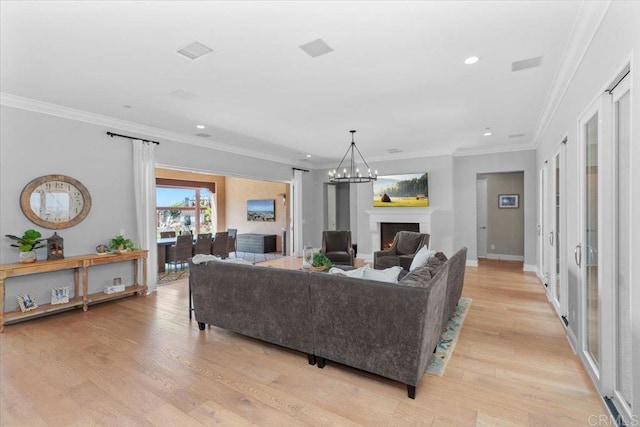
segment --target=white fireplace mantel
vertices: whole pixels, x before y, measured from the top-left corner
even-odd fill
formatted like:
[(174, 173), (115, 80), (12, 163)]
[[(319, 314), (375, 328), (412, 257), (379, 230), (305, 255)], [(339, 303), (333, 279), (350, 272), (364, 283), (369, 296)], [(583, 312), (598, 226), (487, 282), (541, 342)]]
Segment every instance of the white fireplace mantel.
[(428, 208), (379, 208), (366, 211), (369, 217), (369, 223), (371, 234), (373, 251), (380, 251), (380, 246), (381, 223), (406, 223), (413, 222), (419, 224), (419, 229), (421, 233), (427, 233), (431, 234), (431, 216), (435, 209), (427, 207)]

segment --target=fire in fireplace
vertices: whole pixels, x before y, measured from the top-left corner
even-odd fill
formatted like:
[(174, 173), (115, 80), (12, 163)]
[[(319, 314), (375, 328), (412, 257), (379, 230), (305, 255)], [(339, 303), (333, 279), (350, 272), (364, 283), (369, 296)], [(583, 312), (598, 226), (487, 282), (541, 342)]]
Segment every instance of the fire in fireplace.
[(419, 223), (381, 223), (381, 249), (385, 250), (389, 249), (392, 245), (395, 236), (397, 232), (402, 231), (409, 231), (418, 232), (420, 231), (420, 227)]

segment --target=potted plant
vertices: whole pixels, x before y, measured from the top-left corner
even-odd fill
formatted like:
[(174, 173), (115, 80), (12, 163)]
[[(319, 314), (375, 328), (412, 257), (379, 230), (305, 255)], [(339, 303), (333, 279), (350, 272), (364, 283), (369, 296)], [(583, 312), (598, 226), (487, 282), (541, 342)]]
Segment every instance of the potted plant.
[(317, 252), (313, 256), (313, 261), (311, 269), (315, 271), (323, 271), (332, 268), (333, 266), (332, 262), (327, 258), (325, 254)]
[(11, 244), (12, 247), (16, 247), (20, 250), (19, 263), (30, 263), (35, 262), (37, 258), (35, 250), (36, 249), (47, 246), (43, 243), (41, 243), (47, 239), (39, 239), (42, 237), (41, 233), (32, 229), (30, 229), (25, 231), (21, 238), (14, 235), (5, 235), (9, 238), (16, 241), (16, 244)]
[(132, 240), (128, 239), (121, 235), (119, 235), (111, 239), (108, 245), (108, 250), (111, 252), (118, 252), (116, 253), (125, 252), (131, 250), (135, 250), (134, 244)]

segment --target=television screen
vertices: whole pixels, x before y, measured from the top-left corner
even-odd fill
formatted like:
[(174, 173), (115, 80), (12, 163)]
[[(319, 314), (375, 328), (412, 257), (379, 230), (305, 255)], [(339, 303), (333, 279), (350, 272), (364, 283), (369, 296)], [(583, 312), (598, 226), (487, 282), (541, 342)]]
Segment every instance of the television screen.
[(398, 175), (378, 176), (377, 180), (373, 184), (373, 207), (425, 207), (429, 206), (428, 190), (428, 173), (418, 173), (416, 174), (404, 174)]
[(247, 200), (247, 221), (275, 221), (275, 199), (269, 199), (265, 200)]

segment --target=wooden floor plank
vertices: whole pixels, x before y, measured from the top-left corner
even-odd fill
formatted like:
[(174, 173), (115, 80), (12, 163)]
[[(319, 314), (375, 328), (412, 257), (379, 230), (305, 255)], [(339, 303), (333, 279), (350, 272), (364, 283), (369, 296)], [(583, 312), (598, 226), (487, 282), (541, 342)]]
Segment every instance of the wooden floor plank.
[[(573, 354), (565, 336), (565, 330), (545, 296), (544, 289), (534, 275), (522, 272), (522, 263), (482, 261), (478, 268), (467, 268), (463, 295), (473, 299), (452, 357), (442, 377), (426, 375), (418, 385), (416, 400), (408, 399), (403, 384), (329, 361), (323, 370), (308, 364), (302, 353), (212, 327), (200, 332), (195, 321), (188, 320), (187, 281), (160, 286), (157, 292), (145, 297), (132, 297), (93, 306), (87, 313), (77, 310), (7, 326), (0, 336), (0, 425), (263, 425), (284, 426), (307, 425), (428, 426), (556, 426), (587, 425), (590, 417), (606, 413), (577, 356)], [(275, 268), (294, 268), (299, 261), (283, 258), (267, 263)]]

